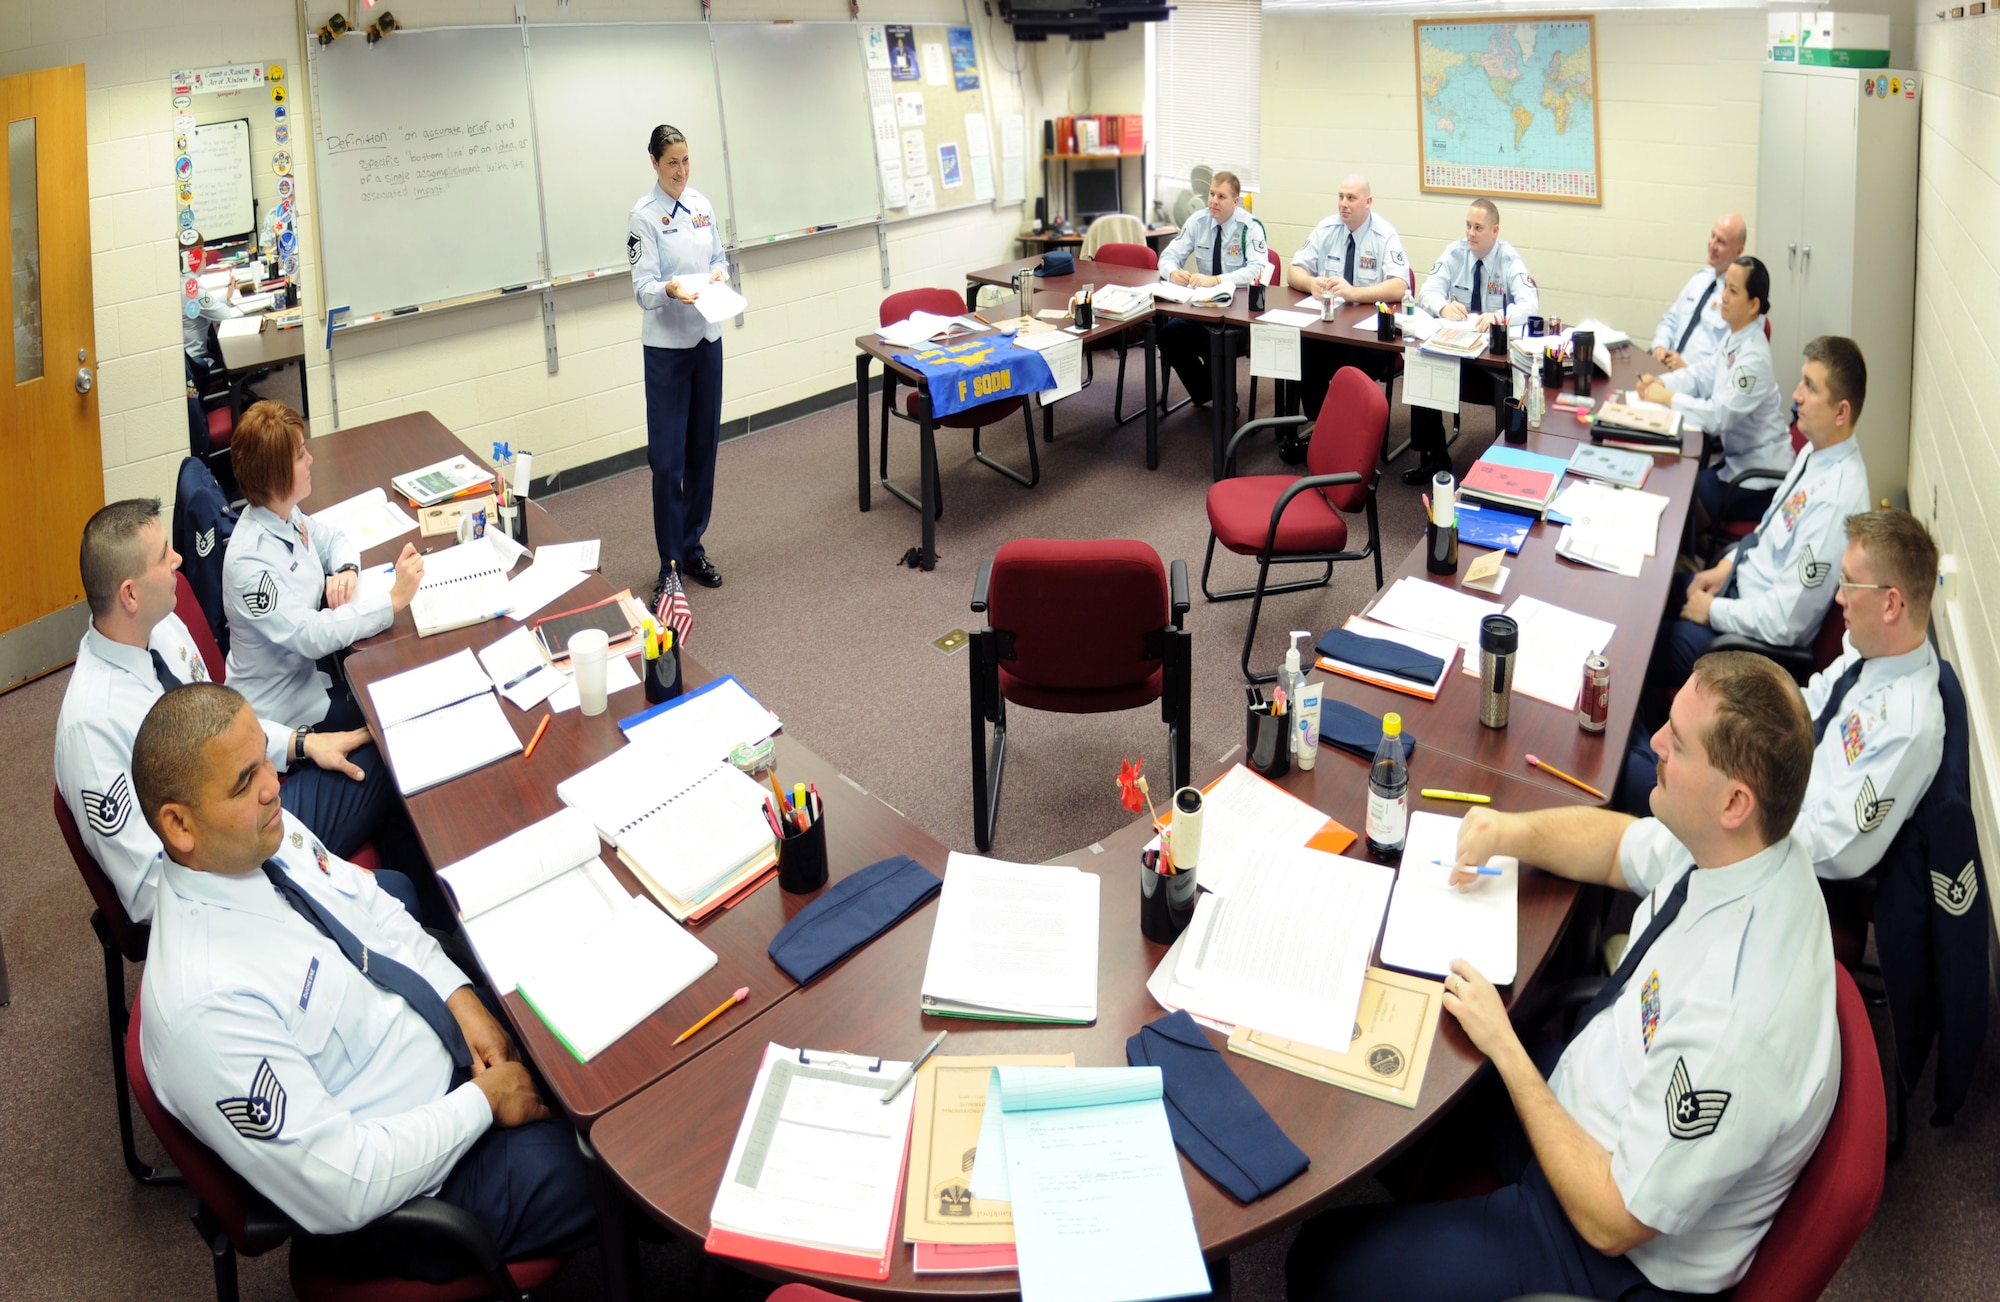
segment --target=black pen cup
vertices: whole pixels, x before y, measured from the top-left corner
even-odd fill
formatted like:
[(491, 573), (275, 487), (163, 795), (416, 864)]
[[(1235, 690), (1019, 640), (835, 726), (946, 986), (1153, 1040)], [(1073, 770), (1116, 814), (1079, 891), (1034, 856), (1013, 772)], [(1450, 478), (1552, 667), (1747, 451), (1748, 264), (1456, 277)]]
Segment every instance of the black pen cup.
[(1253, 284), (1248, 287), (1248, 307), (1250, 311), (1261, 312), (1265, 310), (1266, 304), (1266, 287), (1261, 284)]
[(1441, 575), (1456, 574), (1458, 569), (1458, 535), (1455, 525), (1441, 525), (1434, 521), (1429, 521), (1426, 530), (1426, 566), (1429, 573)]
[(1376, 335), (1379, 342), (1391, 342), (1395, 339), (1397, 327), (1394, 312), (1378, 310), (1376, 314)]
[(1524, 398), (1509, 397), (1504, 401), (1501, 416), (1502, 433), (1504, 441), (1509, 444), (1522, 445), (1528, 441), (1528, 421)]
[(1495, 355), (1506, 356), (1509, 350), (1509, 346), (1507, 325), (1504, 319), (1497, 319), (1491, 323), (1489, 345), (1491, 350)]
[(828, 875), (825, 823), (823, 816), (800, 832), (790, 820), (785, 821), (785, 836), (779, 841), (778, 852), (779, 883), (782, 890), (794, 893), (804, 893), (817, 890), (826, 883)]
[(1173, 944), (1186, 928), (1194, 911), (1198, 891), (1196, 870), (1190, 869), (1165, 875), (1146, 865), (1143, 858), (1140, 865), (1140, 928), (1146, 939), (1162, 945)]
[(1273, 714), (1270, 706), (1248, 706), (1246, 733), (1247, 764), (1256, 772), (1268, 778), (1282, 777), (1289, 772), (1289, 712)]
[(1591, 392), (1593, 377), (1593, 358), (1595, 339), (1593, 331), (1575, 330), (1572, 335), (1574, 361), (1572, 374), (1573, 390), (1576, 395), (1588, 397)]
[(1077, 303), (1073, 309), (1073, 323), (1077, 329), (1086, 330), (1093, 328), (1094, 322), (1094, 309), (1090, 301), (1086, 299)]

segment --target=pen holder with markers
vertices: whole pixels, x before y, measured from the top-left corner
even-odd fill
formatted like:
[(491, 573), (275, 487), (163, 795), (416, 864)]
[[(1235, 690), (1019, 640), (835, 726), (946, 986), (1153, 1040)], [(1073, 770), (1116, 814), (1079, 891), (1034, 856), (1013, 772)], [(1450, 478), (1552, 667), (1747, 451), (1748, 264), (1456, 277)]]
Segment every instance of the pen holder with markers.
[(1291, 720), (1289, 714), (1283, 710), (1273, 713), (1271, 704), (1254, 702), (1247, 707), (1245, 748), (1247, 765), (1260, 775), (1275, 779), (1288, 773), (1290, 768), (1289, 745)]
[(784, 821), (784, 835), (778, 843), (779, 884), (782, 890), (794, 893), (814, 892), (827, 883), (828, 867), (824, 816), (809, 822), (808, 826), (801, 832), (790, 818)]
[(1140, 930), (1148, 940), (1164, 945), (1173, 944), (1186, 928), (1194, 911), (1198, 890), (1195, 869), (1190, 869), (1168, 873), (1159, 872), (1156, 850), (1142, 853), (1140, 868)]

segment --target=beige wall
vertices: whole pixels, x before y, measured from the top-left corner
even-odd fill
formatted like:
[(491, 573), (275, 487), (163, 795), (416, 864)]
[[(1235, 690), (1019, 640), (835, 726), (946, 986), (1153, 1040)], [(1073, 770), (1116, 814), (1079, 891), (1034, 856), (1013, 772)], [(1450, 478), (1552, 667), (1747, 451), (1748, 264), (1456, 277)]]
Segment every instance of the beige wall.
[[(0, 75), (81, 61), (86, 69), (93, 266), (106, 496), (157, 494), (171, 502), (175, 470), (187, 449), (172, 184), (170, 72), (179, 67), (281, 59), (302, 80), (306, 52), (294, 0), (206, 0), (184, 7), (127, 0), (17, 0), (0, 11)], [(626, 281), (615, 280), (556, 291), (560, 373), (546, 373), (538, 300), (514, 300), (345, 335), (336, 341), (336, 382), (343, 425), (429, 408), (476, 448), (496, 438), (534, 449), (543, 474), (644, 445), (637, 313)], [(725, 420), (751, 415), (852, 382), (852, 337), (872, 325), (883, 290), (874, 232), (865, 229), (746, 253), (742, 284), (753, 305), (743, 327), (726, 326)], [(1015, 257), (1021, 209), (983, 207), (895, 224), (888, 229), (892, 288), (962, 284), (963, 270)], [(1020, 49), (974, 6), (982, 46), (982, 72), (995, 116), (1024, 110), (1036, 147), (1045, 85), (1062, 101), (1087, 63), (1063, 42)], [(697, 0), (529, 0), (530, 21), (676, 20), (699, 17)], [(311, 322), (320, 312), (308, 121), (301, 106), (295, 130), (304, 293)], [(398, 16), (412, 26), (512, 21), (512, 0), (410, 0)], [(842, 0), (761, 0), (731, 7), (730, 18), (845, 18)], [(332, 429), (336, 404), (318, 324), (308, 332), (314, 431)], [(968, 9), (958, 0), (899, 0), (893, 18), (962, 23)], [(1029, 166), (1029, 195), (1039, 191), (1039, 168)]]
[[(1571, 320), (1591, 314), (1644, 340), (1704, 254), (1705, 236), (1716, 214), (1731, 208), (1749, 217), (1754, 252), (1758, 122), (1765, 20), (1761, 11), (1608, 11), (1595, 17), (1602, 206), (1502, 200), (1502, 234), (1523, 254), (1550, 312)], [(1379, 211), (1399, 229), (1419, 279), (1448, 242), (1463, 235), (1464, 197), (1421, 194), (1418, 183), (1416, 86), (1411, 18), (1404, 15), (1266, 14), (1262, 97), (1264, 193), (1258, 206), (1274, 245), (1288, 261), (1316, 223), (1334, 210), (1338, 181), (1356, 169), (1370, 175)]]
[(1921, 115), (1915, 339), (1909, 486), (1912, 509), (1931, 526), (1942, 549), (1956, 558), (1961, 582), (1956, 600), (1933, 607), (1938, 634), (1964, 685), (1974, 729), (1973, 761), (1975, 800), (1989, 876), (2000, 882), (2000, 740), (1994, 724), (2000, 719), (2000, 528), (1991, 505), (1992, 488), (2000, 480), (2000, 315), (2000, 84), (2000, 15), (1944, 22), (1927, 19), (1916, 29)]

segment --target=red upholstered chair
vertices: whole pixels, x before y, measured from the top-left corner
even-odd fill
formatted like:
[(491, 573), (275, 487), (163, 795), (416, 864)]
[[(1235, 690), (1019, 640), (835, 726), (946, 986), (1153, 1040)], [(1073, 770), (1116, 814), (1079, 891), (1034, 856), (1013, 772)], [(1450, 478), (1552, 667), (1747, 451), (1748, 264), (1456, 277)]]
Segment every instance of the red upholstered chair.
[(1819, 1297), (1846, 1259), (1877, 1208), (1884, 1183), (1887, 1116), (1882, 1073), (1872, 1027), (1858, 987), (1845, 968), (1835, 965), (1837, 1019), (1841, 1044), (1840, 1092), (1827, 1129), (1764, 1239), (1744, 1279), (1735, 1287), (1734, 1302), (1808, 1302)]
[[(1033, 487), (1039, 480), (1039, 461), (1032, 416), (1022, 396), (998, 399), (950, 416), (933, 418), (933, 427), (971, 430), (974, 459), (1025, 487)], [(894, 413), (898, 418), (920, 423), (922, 398), (913, 387), (905, 399), (904, 410), (896, 411), (895, 392), (899, 380), (893, 370), (885, 366), (882, 391), (881, 441), (879, 476), (883, 488), (914, 509), (922, 510), (921, 502), (888, 478), (889, 417)], [(879, 321), (882, 326), (905, 320), (919, 310), (952, 317), (964, 313), (964, 300), (958, 292), (948, 289), (922, 288), (897, 292), (884, 299), (879, 307)], [(1012, 416), (1019, 411), (1026, 430), (1030, 469), (1026, 476), (982, 452), (980, 430)], [(941, 480), (932, 455), (934, 518), (943, 517)]]
[[(1248, 666), (1264, 596), (1321, 587), (1330, 582), (1335, 561), (1373, 559), (1378, 589), (1383, 581), (1376, 499), (1380, 476), (1379, 458), (1388, 423), (1388, 405), (1379, 388), (1358, 368), (1344, 366), (1334, 376), (1307, 449), (1306, 476), (1295, 479), (1284, 475), (1233, 477), (1236, 449), (1254, 430), (1305, 425), (1305, 416), (1277, 417), (1248, 422), (1235, 433), (1226, 452), (1225, 477), (1208, 489), (1207, 511), (1211, 529), (1202, 579), (1203, 594), (1210, 602), (1252, 598), (1253, 604), (1240, 664), (1249, 682), (1269, 681), (1276, 673), (1254, 674)], [(1257, 559), (1258, 573), (1254, 587), (1218, 592), (1210, 590), (1209, 579), (1218, 542), (1228, 551)], [(1325, 568), (1319, 578), (1269, 586), (1268, 571), (1273, 564), (1320, 563)], [(1344, 513), (1365, 512), (1368, 526), (1367, 541), (1359, 550), (1347, 550), (1350, 535)]]
[(1831, 664), (1842, 652), (1846, 627), (1844, 614), (1838, 604), (1830, 605), (1812, 641), (1804, 646), (1775, 646), (1744, 635), (1723, 634), (1710, 643), (1703, 654), (1732, 650), (1748, 651), (1767, 656), (1788, 671), (1802, 687), (1813, 675)]
[[(1015, 539), (979, 568), (970, 609), (987, 616), (987, 626), (972, 634), (970, 661), (971, 737), (975, 843), (983, 853), (992, 843), (1005, 758), (1007, 702), (1033, 709), (1074, 714), (1128, 710), (1159, 701), (1168, 730), (1171, 792), (1189, 781), (1191, 636), (1182, 627), (1190, 605), (1185, 562), (1174, 560), (1170, 573), (1151, 546), (1141, 541)], [(987, 728), (993, 728), (989, 758)]]
[[(1099, 342), (1099, 347), (1116, 347), (1118, 354), (1118, 373), (1114, 398), (1114, 420), (1120, 426), (1144, 414), (1143, 410), (1126, 413), (1122, 411), (1123, 386), (1126, 370), (1127, 350), (1143, 342), (1145, 331), (1143, 326), (1130, 327)], [(1146, 244), (1118, 243), (1101, 244), (1096, 253), (1095, 261), (1139, 269), (1157, 271), (1158, 253)], [(1159, 381), (1159, 392), (1163, 393), (1168, 373), (1162, 368)], [(1184, 398), (1181, 404), (1168, 408), (1169, 413), (1191, 400)]]
[(218, 643), (189, 581), (184, 573), (177, 572), (175, 613), (188, 629), (201, 655), (210, 680), (221, 684), (226, 676), (226, 658)]
[[(136, 1000), (122, 1046), (124, 1063), (141, 1110), (169, 1155), (177, 1162), (198, 1201), (190, 1219), (212, 1255), (218, 1302), (237, 1302), (236, 1256), (258, 1256), (303, 1233), (274, 1205), (257, 1192), (165, 1108), (149, 1084), (141, 1051), (141, 1012)], [(564, 1263), (564, 1257), (540, 1257), (504, 1264), (490, 1235), (471, 1213), (431, 1197), (416, 1197), (378, 1221), (426, 1230), (454, 1241), (475, 1269), (443, 1285), (401, 1278), (363, 1280), (310, 1275), (292, 1257), (291, 1286), (303, 1302), (467, 1302), (473, 1299), (499, 1298), (527, 1300), (528, 1290), (548, 1280)]]

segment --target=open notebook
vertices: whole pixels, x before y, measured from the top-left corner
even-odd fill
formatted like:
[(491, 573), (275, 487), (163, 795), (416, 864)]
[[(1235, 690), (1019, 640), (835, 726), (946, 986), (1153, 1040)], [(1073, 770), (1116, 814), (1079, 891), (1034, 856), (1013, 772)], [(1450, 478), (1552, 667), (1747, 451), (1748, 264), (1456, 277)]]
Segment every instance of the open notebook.
[(587, 1061), (715, 966), (715, 954), (646, 901), (627, 895), (600, 858), (597, 833), (586, 815), (565, 809), (438, 872), (460, 909), (461, 925), (495, 989), (504, 992), (518, 988), (555, 1036), (581, 1060)]
[(1450, 884), (1451, 864), (1456, 858), (1460, 819), (1421, 812), (1411, 814), (1403, 855), (1380, 944), (1380, 961), (1386, 966), (1441, 977), (1449, 975), (1452, 959), (1463, 958), (1497, 986), (1513, 983), (1518, 968), (1518, 893), (1520, 870), (1517, 859), (1496, 857), (1489, 866), (1502, 870), (1498, 877), (1484, 877), (1463, 892)]
[(455, 655), (373, 683), (367, 689), (381, 728), (385, 749), (402, 795), (409, 796), (522, 750), (522, 743), (502, 712), (491, 681), (468, 649)]
[(730, 765), (686, 757), (649, 744), (633, 743), (557, 785), (557, 793), (568, 805), (584, 814), (664, 908), (679, 920), (701, 916), (776, 862), (776, 840), (764, 814), (765, 789)]

